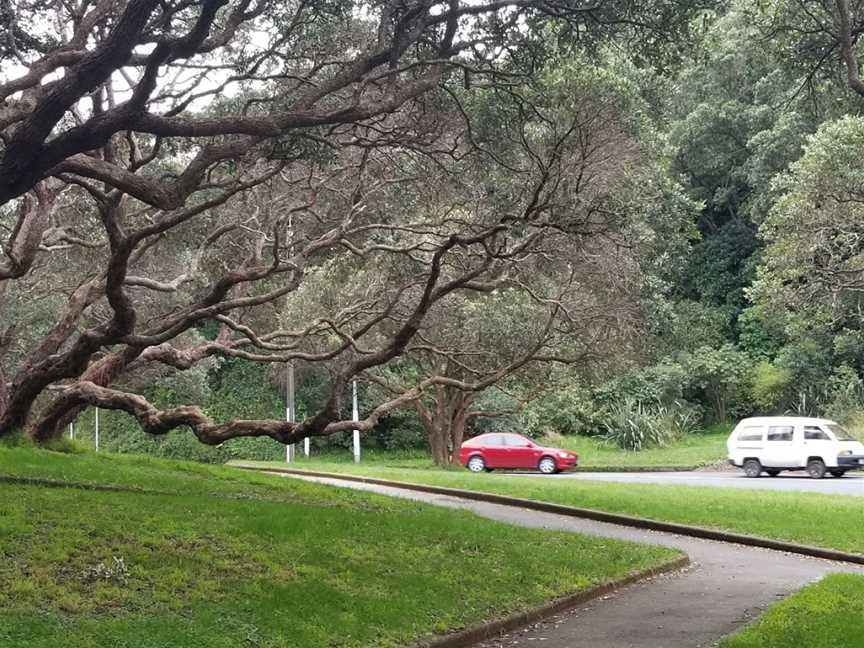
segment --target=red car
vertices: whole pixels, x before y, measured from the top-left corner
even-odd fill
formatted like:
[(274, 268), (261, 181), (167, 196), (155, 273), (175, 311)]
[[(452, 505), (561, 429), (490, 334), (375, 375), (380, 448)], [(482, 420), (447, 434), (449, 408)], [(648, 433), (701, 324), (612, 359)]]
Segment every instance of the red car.
[(460, 450), (460, 463), (473, 472), (489, 471), (495, 469), (535, 469), (545, 474), (551, 474), (577, 466), (578, 455), (570, 451), (540, 446), (530, 439), (519, 434), (507, 433), (489, 433), (477, 436), (463, 443)]

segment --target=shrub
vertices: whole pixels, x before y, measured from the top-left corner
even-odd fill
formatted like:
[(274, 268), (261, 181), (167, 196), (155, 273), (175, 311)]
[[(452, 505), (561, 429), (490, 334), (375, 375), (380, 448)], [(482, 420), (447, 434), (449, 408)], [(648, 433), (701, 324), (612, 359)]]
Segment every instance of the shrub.
[(776, 411), (782, 411), (792, 380), (792, 373), (788, 368), (774, 366), (771, 362), (762, 360), (755, 365), (751, 377), (751, 397), (755, 405), (762, 410), (762, 413), (772, 413)]
[(590, 393), (584, 388), (578, 385), (567, 385), (557, 390), (549, 392), (529, 403), (519, 416), (521, 431), (535, 438), (556, 434), (572, 435), (577, 434), (594, 434), (599, 430), (602, 417)]
[(605, 432), (601, 437), (608, 443), (616, 445), (622, 449), (636, 451), (648, 448), (664, 446), (688, 434), (698, 430), (699, 410), (688, 403), (676, 402), (668, 405), (661, 403), (650, 404), (630, 398), (626, 399), (608, 407), (604, 423)]

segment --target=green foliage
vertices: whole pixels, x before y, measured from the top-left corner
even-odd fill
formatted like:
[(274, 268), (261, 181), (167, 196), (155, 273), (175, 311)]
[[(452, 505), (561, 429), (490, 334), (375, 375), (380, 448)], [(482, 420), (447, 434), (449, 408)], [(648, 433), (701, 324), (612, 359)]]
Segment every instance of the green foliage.
[(595, 397), (601, 406), (613, 405), (623, 399), (629, 399), (640, 402), (665, 404), (681, 400), (687, 385), (688, 377), (685, 367), (678, 363), (668, 360), (630, 372), (608, 382), (595, 391)]
[(864, 177), (859, 154), (864, 144), (864, 118), (848, 116), (824, 125), (808, 141), (803, 157), (791, 166), (789, 172), (776, 179), (776, 189), (782, 193), (759, 231), (767, 243), (763, 262), (751, 294), (756, 303), (781, 314), (791, 311), (805, 313), (809, 316), (858, 317), (861, 301), (859, 288), (864, 286), (864, 247), (860, 244), (864, 233), (864, 202), (860, 190)]
[(787, 342), (787, 338), (780, 323), (775, 320), (767, 319), (760, 314), (759, 309), (752, 306), (743, 310), (738, 317), (736, 322), (737, 336), (737, 344), (739, 348), (753, 358), (774, 359), (782, 346)]
[(530, 402), (519, 416), (522, 432), (536, 438), (556, 434), (570, 435), (595, 433), (600, 423), (597, 407), (589, 391), (574, 382), (545, 393), (541, 397)]
[(757, 363), (753, 368), (751, 383), (751, 398), (760, 413), (765, 414), (779, 413), (783, 411), (785, 401), (794, 375), (790, 369), (776, 366), (770, 362), (764, 360)]
[(630, 398), (626, 398), (606, 408), (603, 424), (605, 431), (602, 437), (607, 443), (613, 444), (625, 450), (638, 451), (649, 448), (665, 446), (687, 434), (697, 431), (699, 418), (695, 409), (679, 402), (668, 404), (659, 403), (651, 404)]
[(657, 340), (656, 345), (656, 354), (661, 357), (676, 357), (682, 353), (692, 352), (702, 346), (717, 347), (722, 346), (731, 337), (731, 321), (734, 316), (735, 308), (727, 305), (718, 306), (688, 299), (673, 301), (664, 298), (661, 310), (654, 315), (655, 322), (653, 326)]
[(685, 396), (706, 404), (714, 421), (725, 421), (746, 412), (748, 408), (747, 380), (751, 372), (752, 362), (747, 354), (737, 349), (730, 343), (718, 348), (703, 347), (688, 355), (682, 361), (683, 367), (688, 377), (689, 386)]
[(744, 219), (736, 218), (723, 224), (700, 242), (694, 245), (679, 283), (679, 289), (686, 298), (704, 300), (707, 304), (722, 305), (727, 304), (741, 309), (744, 304), (744, 290), (752, 281), (755, 271), (750, 257), (760, 248), (756, 235), (756, 227)]

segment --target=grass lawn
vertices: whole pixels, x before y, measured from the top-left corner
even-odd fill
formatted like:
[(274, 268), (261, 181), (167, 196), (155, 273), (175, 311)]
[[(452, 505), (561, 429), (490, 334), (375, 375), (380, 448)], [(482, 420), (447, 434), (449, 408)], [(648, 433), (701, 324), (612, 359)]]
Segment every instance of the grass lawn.
[[(576, 451), (580, 456), (580, 467), (588, 471), (594, 468), (670, 467), (691, 468), (709, 465), (724, 461), (727, 455), (726, 442), (732, 427), (731, 423), (713, 426), (704, 432), (691, 434), (665, 448), (652, 448), (639, 451), (627, 451), (604, 443), (592, 437), (578, 436), (559, 436), (552, 440), (540, 439), (538, 443)], [(363, 464), (408, 468), (435, 468), (427, 450), (392, 451), (363, 449)], [(354, 457), (347, 451), (319, 454), (308, 460), (302, 455), (301, 446), (298, 446), (297, 459), (299, 465), (309, 461), (316, 464), (321, 462), (351, 464)]]
[[(864, 554), (864, 498), (860, 497), (777, 491), (645, 484), (634, 484), (519, 476), (491, 473), (472, 474), (461, 468), (439, 469), (305, 461), (296, 467), (332, 472), (342, 472), (402, 481), (482, 491), (693, 525), (769, 537)], [(246, 462), (253, 465), (285, 467), (285, 463), (273, 464)]]
[(864, 576), (849, 574), (833, 574), (774, 605), (753, 624), (740, 632), (722, 641), (719, 648), (781, 648), (818, 646), (822, 648), (864, 648)]
[(102, 491), (0, 481), (0, 645), (4, 648), (137, 648), (320, 647), (401, 646), (424, 637), (488, 619), (657, 564), (676, 555), (670, 550), (558, 532), (517, 528), (485, 520), (471, 513), (219, 467), (127, 456), (63, 454), (22, 448), (0, 449), (0, 475), (111, 484), (142, 491)]
[(561, 436), (556, 442), (556, 446), (575, 451), (580, 455), (580, 466), (588, 470), (594, 467), (676, 466), (685, 467), (710, 465), (723, 460), (727, 457), (726, 441), (731, 430), (731, 425), (717, 425), (703, 433), (691, 434), (665, 448), (652, 448), (634, 452), (607, 445), (589, 437), (573, 436)]

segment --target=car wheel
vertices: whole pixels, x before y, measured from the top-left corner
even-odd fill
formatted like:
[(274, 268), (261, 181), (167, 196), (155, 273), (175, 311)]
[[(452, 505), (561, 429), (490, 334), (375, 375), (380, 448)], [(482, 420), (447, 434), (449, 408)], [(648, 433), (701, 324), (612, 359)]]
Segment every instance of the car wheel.
[(820, 459), (813, 459), (807, 463), (806, 470), (809, 476), (814, 479), (819, 479), (823, 478), (826, 472), (826, 467), (824, 462)]
[(478, 473), (482, 472), (486, 470), (486, 464), (484, 460), (481, 456), (474, 456), (469, 459), (467, 466), (470, 472)]
[(762, 465), (758, 460), (754, 459), (747, 459), (743, 464), (743, 469), (746, 476), (750, 478), (755, 478), (759, 477), (762, 471)]
[(538, 466), (539, 471), (544, 474), (555, 474), (558, 470), (557, 465), (555, 461), (552, 457), (544, 457), (539, 461)]
[(830, 472), (832, 476), (836, 477), (837, 478), (841, 478), (845, 475), (846, 471), (844, 470), (831, 470)]
[(781, 471), (779, 470), (773, 469), (769, 469), (765, 472), (771, 477), (775, 477), (779, 475)]

